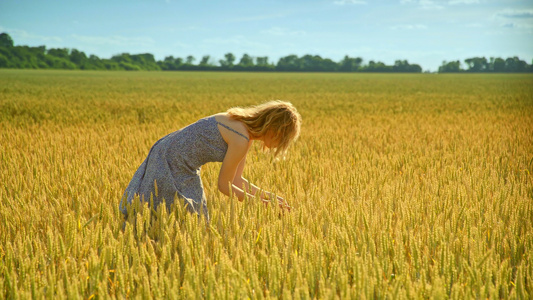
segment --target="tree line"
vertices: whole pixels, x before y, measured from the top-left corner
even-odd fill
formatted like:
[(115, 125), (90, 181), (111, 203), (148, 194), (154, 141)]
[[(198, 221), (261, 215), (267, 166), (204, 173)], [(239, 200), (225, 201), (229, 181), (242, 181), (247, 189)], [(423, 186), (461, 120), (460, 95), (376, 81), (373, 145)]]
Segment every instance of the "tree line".
[(460, 60), (448, 62), (444, 61), (437, 72), (442, 73), (451, 73), (468, 72), (479, 73), (483, 72), (504, 73), (516, 73), (533, 72), (533, 60), (531, 65), (515, 56), (504, 59), (498, 57), (496, 58), (492, 57), (488, 60), (484, 57), (477, 57), (465, 59), (464, 61), (468, 69), (463, 69)]
[[(0, 68), (47, 69), (114, 70), (155, 70), (172, 71), (176, 70), (219, 71), (266, 71), (289, 72), (385, 72), (422, 73), (422, 67), (417, 64), (411, 64), (406, 60), (396, 60), (394, 65), (387, 65), (382, 62), (370, 61), (365, 65), (361, 57), (351, 57), (347, 55), (339, 62), (316, 55), (306, 55), (299, 57), (295, 55), (290, 55), (280, 58), (277, 63), (270, 62), (268, 56), (253, 57), (245, 53), (239, 60), (231, 53), (225, 54), (223, 59), (216, 62), (208, 55), (203, 56), (198, 62), (194, 56), (190, 55), (184, 58), (169, 56), (158, 62), (151, 53), (137, 54), (124, 53), (113, 56), (109, 59), (102, 59), (95, 55), (87, 55), (83, 52), (76, 49), (58, 48), (47, 49), (43, 46), (36, 47), (22, 46), (15, 46), (12, 38), (6, 33), (1, 33), (0, 38)], [(454, 72), (533, 72), (533, 64), (529, 65), (516, 57), (504, 60), (500, 58), (485, 59), (476, 57), (464, 60), (468, 68), (463, 70), (460, 61), (444, 62), (439, 69), (439, 73)]]

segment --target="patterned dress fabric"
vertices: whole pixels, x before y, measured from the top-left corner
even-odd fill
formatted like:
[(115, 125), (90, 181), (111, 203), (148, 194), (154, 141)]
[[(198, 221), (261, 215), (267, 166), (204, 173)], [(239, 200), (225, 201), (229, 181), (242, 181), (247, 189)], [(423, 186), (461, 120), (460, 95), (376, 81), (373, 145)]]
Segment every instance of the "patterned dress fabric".
[[(155, 208), (164, 200), (168, 209), (175, 200), (182, 201), (190, 212), (205, 216), (209, 221), (209, 216), (207, 208), (207, 201), (200, 176), (201, 166), (208, 162), (222, 162), (228, 147), (221, 135), (217, 123), (235, 132), (234, 130), (216, 121), (214, 115), (202, 119), (179, 130), (164, 136), (153, 145), (147, 157), (135, 173), (125, 191), (120, 204), (121, 211), (126, 214), (125, 203), (131, 203), (136, 194), (141, 200), (149, 202), (152, 196)], [(245, 138), (249, 138), (237, 132)]]

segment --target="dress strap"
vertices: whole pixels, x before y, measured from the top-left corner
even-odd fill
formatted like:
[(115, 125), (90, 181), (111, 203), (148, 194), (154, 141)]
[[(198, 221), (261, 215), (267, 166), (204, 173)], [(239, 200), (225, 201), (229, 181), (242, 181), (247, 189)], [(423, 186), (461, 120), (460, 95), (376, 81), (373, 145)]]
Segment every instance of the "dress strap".
[(249, 138), (247, 137), (243, 134), (224, 124), (220, 122), (216, 121), (216, 123), (233, 132), (245, 138), (245, 139), (249, 141)]

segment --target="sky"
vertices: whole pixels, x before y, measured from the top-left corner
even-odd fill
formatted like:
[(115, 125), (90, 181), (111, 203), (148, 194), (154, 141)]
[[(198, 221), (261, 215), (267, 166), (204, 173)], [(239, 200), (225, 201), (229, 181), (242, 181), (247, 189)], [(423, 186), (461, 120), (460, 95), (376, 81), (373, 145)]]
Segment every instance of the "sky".
[(426, 71), (436, 71), (443, 61), (461, 60), (465, 69), (464, 59), (477, 56), (506, 58), (516, 56), (532, 65), (533, 56), (533, 0), (292, 0), (68, 0), (0, 0), (0, 32), (9, 33), (16, 45), (39, 46), (43, 45), (47, 48), (73, 48), (105, 59), (123, 53), (152, 53), (158, 61), (168, 56), (181, 57), (194, 56), (197, 64), (203, 56), (210, 55), (212, 64), (216, 64), (227, 53), (233, 53), (238, 61), (244, 53), (253, 57), (268, 56), (270, 62), (278, 63), (278, 58), (294, 54), (300, 56), (308, 54), (329, 58), (337, 62), (346, 56), (363, 58), (363, 65), (372, 60), (391, 65), (397, 60), (406, 60), (412, 64), (418, 64)]

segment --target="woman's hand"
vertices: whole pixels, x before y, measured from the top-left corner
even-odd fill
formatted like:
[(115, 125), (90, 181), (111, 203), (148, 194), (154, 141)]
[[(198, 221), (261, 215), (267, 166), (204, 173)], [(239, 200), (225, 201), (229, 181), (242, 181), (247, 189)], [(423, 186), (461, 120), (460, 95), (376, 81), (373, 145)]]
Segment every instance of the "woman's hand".
[[(280, 208), (285, 209), (288, 211), (290, 211), (291, 207), (288, 203), (283, 197), (272, 194), (273, 193), (263, 191), (263, 193), (261, 195), (261, 199), (263, 202), (263, 203), (267, 204), (271, 202), (277, 202)], [(273, 199), (275, 195), (275, 197), (277, 198)]]
[(277, 196), (277, 200), (280, 207), (280, 208), (285, 209), (290, 212), (291, 208), (291, 207), (285, 199), (279, 196)]

